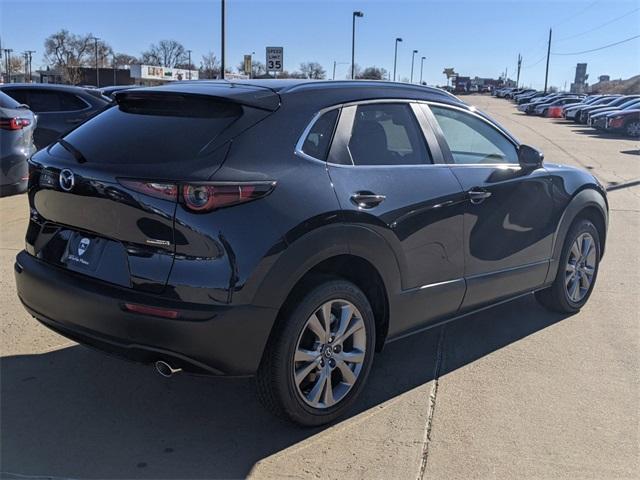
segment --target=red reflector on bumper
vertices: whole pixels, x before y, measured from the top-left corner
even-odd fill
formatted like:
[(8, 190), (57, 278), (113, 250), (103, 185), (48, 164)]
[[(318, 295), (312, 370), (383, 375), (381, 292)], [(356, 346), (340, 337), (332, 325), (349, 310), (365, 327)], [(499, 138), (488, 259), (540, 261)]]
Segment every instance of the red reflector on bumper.
[(174, 319), (178, 318), (178, 311), (149, 306), (135, 304), (125, 303), (124, 306), (125, 309), (132, 312), (165, 318)]

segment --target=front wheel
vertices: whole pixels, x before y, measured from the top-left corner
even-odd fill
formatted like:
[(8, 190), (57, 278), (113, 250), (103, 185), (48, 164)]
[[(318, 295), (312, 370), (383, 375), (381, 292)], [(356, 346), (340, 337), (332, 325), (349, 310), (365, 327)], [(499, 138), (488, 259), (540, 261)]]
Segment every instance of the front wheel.
[(536, 292), (536, 298), (546, 307), (554, 311), (565, 313), (574, 313), (580, 310), (586, 303), (594, 287), (599, 267), (601, 252), (600, 238), (597, 230), (591, 221), (584, 219), (579, 219), (570, 229), (565, 240), (555, 280), (551, 286), (543, 290)]
[(634, 137), (640, 137), (640, 121), (635, 121), (627, 124), (625, 128), (625, 131), (629, 136)]
[(303, 293), (294, 305), (287, 306), (265, 351), (257, 377), (257, 387), (260, 400), (272, 412), (304, 426), (317, 426), (330, 422), (344, 414), (357, 398), (365, 382), (372, 365), (375, 341), (375, 327), (374, 316), (368, 299), (360, 289), (350, 282), (339, 279), (330, 279)]

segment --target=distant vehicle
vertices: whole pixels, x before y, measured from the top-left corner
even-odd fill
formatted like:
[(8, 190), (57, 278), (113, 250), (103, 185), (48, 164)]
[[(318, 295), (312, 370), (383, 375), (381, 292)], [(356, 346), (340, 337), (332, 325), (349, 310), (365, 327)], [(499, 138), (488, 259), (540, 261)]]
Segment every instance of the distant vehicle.
[(10, 96), (19, 103), (27, 105), (38, 117), (38, 121), (34, 136), (35, 145), (39, 149), (43, 148), (57, 139), (110, 104), (109, 100), (101, 95), (99, 91), (72, 86), (49, 84), (22, 84), (16, 83), (0, 85), (0, 91)]
[(606, 95), (598, 95), (589, 97), (582, 102), (574, 105), (570, 105), (564, 108), (563, 115), (565, 119), (569, 120), (573, 120), (578, 112), (583, 108), (592, 105), (602, 105), (607, 103), (612, 96)]
[(534, 107), (532, 114), (536, 115), (546, 116), (547, 110), (551, 107), (556, 107), (563, 106), (568, 104), (579, 103), (583, 97), (574, 96), (574, 97), (568, 96), (557, 98), (550, 102), (541, 103)]
[(26, 190), (28, 178), (28, 159), (36, 150), (33, 140), (33, 132), (36, 126), (36, 117), (26, 106), (19, 103), (4, 93), (0, 92), (0, 127), (2, 140), (0, 144), (0, 196), (8, 195)]
[(609, 113), (605, 123), (605, 130), (613, 132), (620, 132), (635, 138), (640, 138), (640, 109), (630, 109), (624, 111)]
[(631, 95), (622, 97), (606, 106), (601, 107), (588, 111), (586, 115), (586, 123), (591, 126), (591, 120), (593, 115), (605, 112), (611, 112), (617, 110), (622, 110), (636, 103), (640, 95)]
[(520, 105), (531, 102), (533, 100), (537, 98), (542, 97), (546, 95), (544, 92), (537, 91), (535, 92), (531, 92), (521, 95), (516, 96), (515, 101), (516, 99), (516, 104)]
[(140, 87), (136, 85), (117, 85), (113, 86), (104, 87), (99, 89), (102, 95), (112, 100), (117, 92), (131, 89)]
[(607, 237), (608, 209), (605, 190), (590, 172), (543, 161), (541, 151), (520, 143), (495, 121), (442, 90), (393, 82), (257, 80), (246, 82), (174, 82), (164, 86), (119, 92), (115, 104), (35, 155), (30, 160), (29, 222), (24, 250), (18, 253), (13, 271), (18, 296), (29, 312), (53, 331), (108, 352), (155, 365), (158, 373), (168, 377), (182, 370), (222, 375), (255, 375), (258, 398), (275, 414), (306, 426), (318, 426), (336, 420), (359, 400), (376, 353), (388, 341), (440, 325), (445, 321), (533, 292), (541, 305), (563, 314), (577, 313), (587, 302), (595, 284)]
[(531, 102), (520, 105), (519, 104), (517, 108), (518, 110), (528, 114), (533, 114), (536, 107), (542, 104), (546, 103), (550, 103), (555, 100), (564, 96), (567, 94), (554, 93), (532, 99)]
[(596, 102), (590, 105), (583, 107), (578, 110), (574, 116), (574, 122), (581, 123), (587, 123), (588, 114), (592, 111), (603, 106), (615, 106), (625, 102), (624, 98), (620, 95), (616, 96), (606, 97), (602, 103)]

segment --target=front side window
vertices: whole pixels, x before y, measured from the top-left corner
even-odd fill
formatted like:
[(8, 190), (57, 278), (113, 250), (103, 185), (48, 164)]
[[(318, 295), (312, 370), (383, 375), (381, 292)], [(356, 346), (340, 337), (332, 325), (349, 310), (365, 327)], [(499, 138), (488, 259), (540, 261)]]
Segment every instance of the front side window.
[(326, 160), (330, 144), (338, 114), (338, 110), (334, 109), (324, 114), (314, 123), (306, 137), (302, 147), (302, 152), (316, 159), (322, 160)]
[(53, 91), (45, 91), (31, 90), (29, 93), (29, 105), (32, 110), (36, 112), (56, 112), (61, 110), (60, 98), (57, 92)]
[(431, 163), (431, 159), (426, 146), (422, 132), (409, 104), (404, 103), (374, 104), (361, 105), (357, 107), (348, 146), (354, 165), (413, 165)]
[(486, 122), (473, 115), (457, 110), (434, 106), (430, 107), (440, 127), (451, 152), (455, 164), (505, 164), (518, 163), (518, 157), (515, 145), (500, 132)]

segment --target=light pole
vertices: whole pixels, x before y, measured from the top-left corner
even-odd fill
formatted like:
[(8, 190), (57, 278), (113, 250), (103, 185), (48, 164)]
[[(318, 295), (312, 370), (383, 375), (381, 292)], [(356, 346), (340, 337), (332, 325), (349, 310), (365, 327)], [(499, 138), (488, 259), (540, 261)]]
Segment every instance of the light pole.
[(355, 27), (356, 17), (363, 17), (364, 15), (362, 11), (354, 11), (352, 17), (352, 44), (351, 67), (351, 79), (353, 80), (355, 77)]
[(113, 76), (113, 84), (115, 87), (117, 80), (116, 72), (117, 66), (116, 61), (116, 57), (115, 53), (112, 53), (112, 58)]
[(339, 65), (347, 65), (350, 63), (348, 62), (338, 62), (334, 60), (333, 65), (333, 71), (332, 80), (335, 80), (336, 70), (336, 66)]
[(423, 81), (423, 72), (424, 60), (427, 58), (424, 56), (422, 56), (421, 59), (420, 80), (420, 84), (422, 85)]
[(394, 60), (393, 77), (393, 81), (396, 81), (396, 75), (397, 59), (397, 55), (398, 43), (403, 41), (402, 38), (399, 37), (395, 39), (395, 47)]
[(223, 79), (225, 78), (225, 0), (221, 0), (221, 74), (220, 78)]
[(98, 42), (99, 38), (94, 36), (95, 37), (92, 37), (94, 41), (95, 55), (95, 59), (96, 79), (96, 87), (99, 87), (99, 75), (98, 54)]
[(415, 54), (418, 53), (418, 50), (414, 49), (412, 53), (412, 61), (411, 68), (410, 83), (413, 83), (413, 79), (414, 65)]
[(191, 80), (191, 54), (192, 50), (188, 49), (187, 51), (188, 55), (188, 79)]

